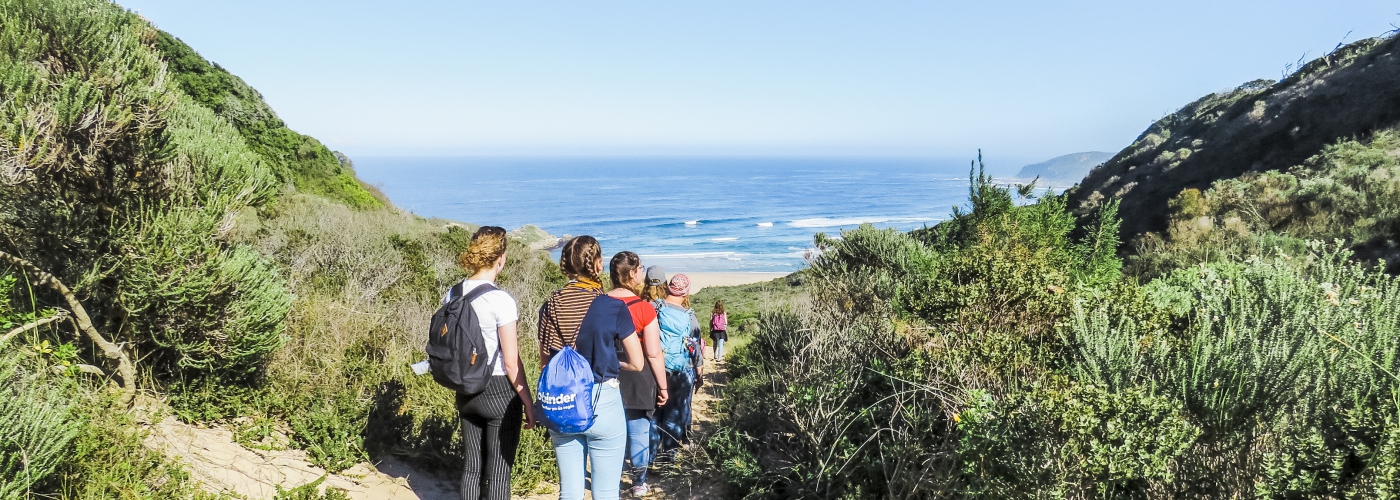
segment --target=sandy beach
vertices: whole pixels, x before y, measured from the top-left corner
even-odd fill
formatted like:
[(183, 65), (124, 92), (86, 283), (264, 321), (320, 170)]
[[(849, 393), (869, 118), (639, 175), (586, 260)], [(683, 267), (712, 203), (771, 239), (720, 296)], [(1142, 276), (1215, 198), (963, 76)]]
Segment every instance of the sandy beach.
[(771, 272), (681, 272), (687, 275), (691, 282), (691, 294), (697, 293), (705, 287), (742, 285), (773, 280), (785, 276), (791, 273)]

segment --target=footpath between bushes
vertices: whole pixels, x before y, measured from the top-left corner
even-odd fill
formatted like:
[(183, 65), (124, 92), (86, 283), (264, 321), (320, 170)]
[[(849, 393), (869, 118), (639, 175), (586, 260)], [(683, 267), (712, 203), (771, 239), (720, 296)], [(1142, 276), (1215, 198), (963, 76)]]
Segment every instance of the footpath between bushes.
[[(651, 500), (696, 500), (722, 498), (724, 484), (716, 471), (695, 468), (707, 462), (698, 439), (677, 452), (675, 461), (657, 464), (649, 476), (652, 492), (644, 498)], [(695, 435), (703, 437), (712, 432), (717, 422), (716, 406), (724, 394), (728, 381), (728, 376), (723, 363), (708, 361), (704, 386), (695, 394), (693, 404), (693, 416)], [(558, 498), (557, 485), (549, 483), (542, 488), (545, 492), (523, 497), (514, 500), (552, 500)], [(631, 484), (630, 479), (623, 477), (623, 498), (631, 498), (629, 491)], [(591, 494), (586, 493), (584, 498), (592, 500)]]
[[(319, 488), (333, 487), (344, 490), (351, 499), (361, 500), (458, 500), (458, 478), (419, 470), (393, 457), (386, 457), (377, 464), (361, 463), (334, 475), (310, 462), (304, 451), (285, 449), (250, 449), (237, 443), (230, 429), (219, 425), (206, 427), (186, 424), (165, 412), (158, 401), (143, 401), (139, 406), (145, 409), (146, 445), (183, 462), (193, 478), (210, 491), (227, 492), (251, 499), (271, 499), (277, 494), (278, 487), (287, 490), (321, 480)], [(661, 500), (683, 500), (717, 498), (722, 494), (722, 483), (714, 471), (693, 469), (694, 464), (704, 463), (699, 445), (693, 443), (680, 451), (671, 463), (659, 464), (653, 474), (653, 493), (645, 498)], [(723, 364), (710, 362), (705, 384), (694, 398), (694, 419), (697, 436), (704, 436), (711, 432), (716, 422), (714, 407), (723, 395), (728, 379)], [(520, 500), (543, 500), (557, 498), (557, 484), (545, 484), (541, 493), (516, 498)], [(624, 478), (624, 499), (630, 485)]]

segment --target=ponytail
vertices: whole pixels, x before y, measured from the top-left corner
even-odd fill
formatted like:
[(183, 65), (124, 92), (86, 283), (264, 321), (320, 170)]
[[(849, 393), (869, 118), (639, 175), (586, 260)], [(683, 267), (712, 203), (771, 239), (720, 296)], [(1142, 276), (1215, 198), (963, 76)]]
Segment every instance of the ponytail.
[(466, 271), (473, 274), (492, 267), (495, 263), (505, 252), (507, 247), (506, 232), (503, 228), (495, 226), (483, 226), (475, 232), (467, 249), (458, 256), (458, 264)]
[(628, 282), (633, 272), (640, 268), (640, 261), (639, 257), (636, 253), (629, 251), (623, 251), (614, 255), (610, 262), (610, 277), (614, 287), (624, 288), (635, 293), (642, 291), (633, 288), (633, 284)]

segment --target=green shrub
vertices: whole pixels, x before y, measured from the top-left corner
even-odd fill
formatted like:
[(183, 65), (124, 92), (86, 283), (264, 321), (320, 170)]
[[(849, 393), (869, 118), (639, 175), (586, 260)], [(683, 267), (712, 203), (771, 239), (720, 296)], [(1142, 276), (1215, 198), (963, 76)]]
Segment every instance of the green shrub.
[(71, 443), (85, 427), (83, 416), (71, 396), (74, 388), (60, 380), (46, 380), (41, 368), (25, 361), (16, 349), (10, 348), (0, 352), (0, 498), (19, 498), (31, 492), (36, 485), (41, 485), (67, 458)]
[(155, 344), (153, 364), (161, 375), (183, 374), (185, 378), (209, 375), (227, 377), (226, 383), (237, 383), (262, 367), (263, 360), (283, 343), (283, 322), (293, 300), (276, 268), (257, 252), (242, 246), (221, 247), (209, 243), (219, 221), (203, 210), (176, 208), (152, 216), (128, 241), (133, 254), (143, 257), (131, 260), (117, 289), (122, 305), (127, 308), (130, 327), (137, 341), (146, 339)]
[(287, 405), (282, 408), (293, 432), (293, 440), (306, 451), (311, 462), (326, 468), (329, 472), (339, 472), (368, 459), (364, 449), (362, 433), (366, 430), (364, 426), (368, 405), (357, 398), (355, 392), (346, 391), (328, 395), (317, 394), (290, 397)]
[[(1389, 445), (1390, 430), (1397, 418), (1395, 373), (1400, 370), (1400, 286), (1395, 279), (1349, 260), (1350, 254), (1339, 247), (1314, 243), (1304, 258), (1255, 258), (1239, 263), (1227, 262), (1182, 269), (1148, 285), (1140, 296), (1079, 303), (1069, 324), (1079, 362), (1073, 369), (1079, 378), (1120, 391), (1143, 385), (1181, 401), (1204, 432), (1202, 440), (1180, 463), (1188, 491), (1236, 491), (1256, 488), (1263, 495), (1380, 494), (1392, 460), (1376, 453)], [(1150, 320), (1153, 309), (1171, 316), (1167, 322)]]
[(322, 492), (321, 485), (327, 477), (323, 475), (321, 478), (306, 484), (285, 491), (279, 484), (277, 487), (277, 493), (273, 500), (349, 500), (350, 498), (346, 492), (337, 488), (327, 487)]
[[(268, 202), (278, 189), (277, 178), (228, 121), (183, 94), (167, 79), (166, 66), (152, 46), (159, 33), (146, 21), (112, 3), (98, 0), (8, 1), (0, 6), (0, 84), (7, 100), (0, 107), (0, 135), (19, 148), (6, 148), (0, 194), (0, 231), (4, 236), (3, 250), (29, 259), (77, 291), (97, 328), (147, 361), (137, 368), (159, 384), (183, 377), (219, 376), (234, 382), (259, 370), (266, 355), (280, 344), (283, 321), (290, 299), (283, 280), (258, 253), (226, 243), (236, 212)], [(67, 305), (56, 293), (39, 290), (34, 306)]]
[(1149, 497), (1162, 495), (1163, 484), (1172, 482), (1176, 461), (1201, 432), (1188, 419), (1180, 402), (1136, 387), (1112, 392), (1101, 386), (1073, 384), (1065, 388), (1043, 389), (1018, 395), (999, 402), (984, 392), (975, 391), (969, 395), (969, 407), (960, 414), (958, 452), (967, 484), (962, 492), (969, 497), (1016, 498)]
[(48, 495), (61, 498), (101, 500), (116, 498), (148, 498), (201, 500), (231, 498), (226, 494), (215, 494), (203, 491), (189, 473), (175, 460), (147, 447), (143, 442), (146, 431), (138, 427), (130, 412), (99, 389), (80, 398), (85, 425), (71, 446), (61, 466), (43, 490)]

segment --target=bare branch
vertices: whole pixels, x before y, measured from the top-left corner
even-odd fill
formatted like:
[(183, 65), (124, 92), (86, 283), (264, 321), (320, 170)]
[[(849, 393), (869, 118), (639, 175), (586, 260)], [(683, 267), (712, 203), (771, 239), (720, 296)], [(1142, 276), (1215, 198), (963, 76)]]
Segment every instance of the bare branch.
[(3, 345), (13, 338), (21, 333), (34, 329), (49, 323), (65, 319), (68, 317), (67, 312), (61, 310), (52, 316), (34, 321), (13, 329), (4, 335), (0, 337), (0, 345)]
[(64, 297), (78, 326), (101, 350), (106, 357), (116, 362), (120, 386), (123, 393), (120, 400), (122, 404), (129, 404), (134, 396), (136, 379), (134, 367), (129, 357), (119, 346), (109, 341), (97, 331), (83, 306), (69, 289), (53, 275), (42, 270), (25, 259), (0, 251), (0, 260), (25, 269), (35, 284), (49, 287)]

